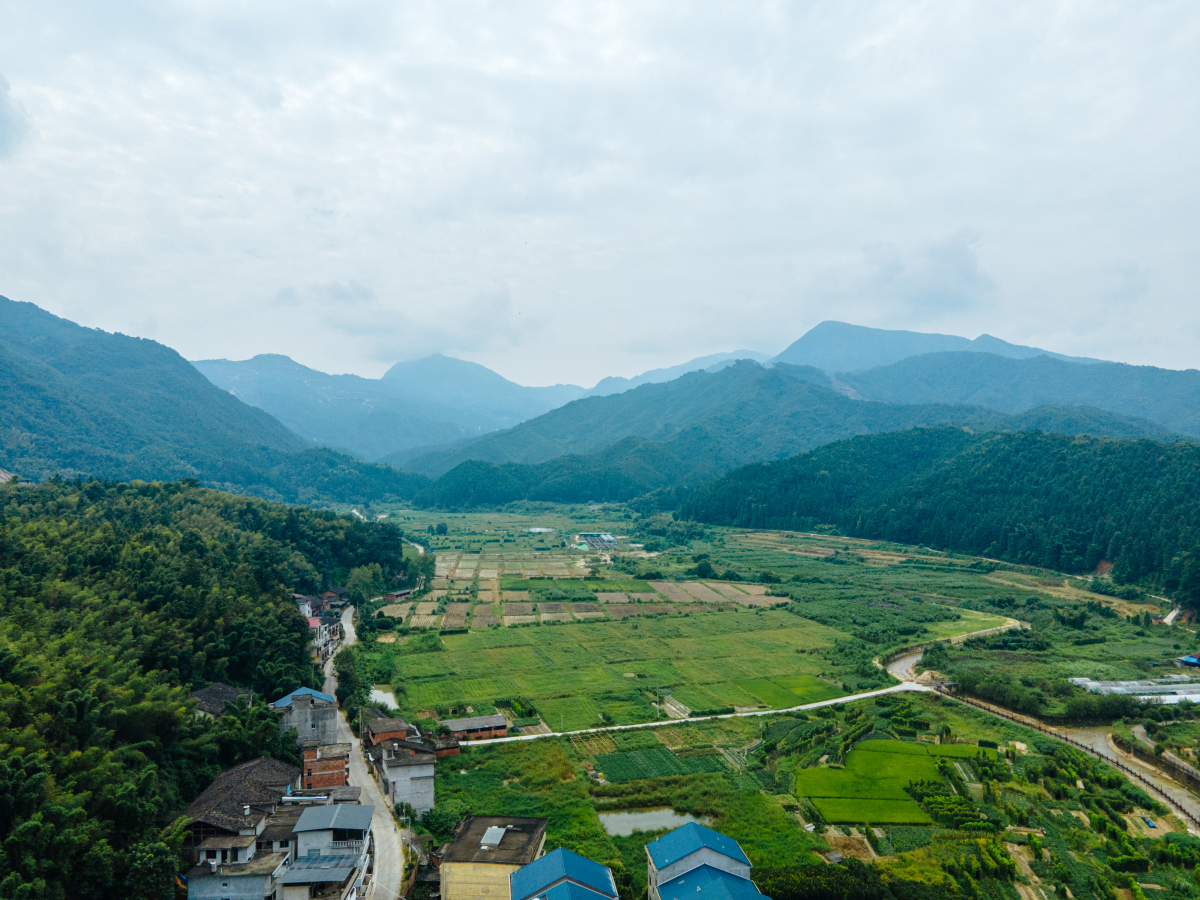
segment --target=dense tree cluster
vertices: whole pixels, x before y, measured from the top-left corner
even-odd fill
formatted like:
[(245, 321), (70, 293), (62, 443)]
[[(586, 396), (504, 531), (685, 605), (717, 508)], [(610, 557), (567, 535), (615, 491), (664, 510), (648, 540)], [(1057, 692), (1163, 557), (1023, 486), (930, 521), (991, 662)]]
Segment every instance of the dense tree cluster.
[[(404, 568), (399, 529), (200, 489), (193, 484), (51, 483), (0, 487), (0, 898), (53, 897), (163, 897), (176, 864), (165, 826), (223, 767), (263, 754), (294, 755), (262, 700), (312, 680), (307, 627), (288, 591), (317, 592), (356, 567), (377, 563), (390, 578)], [(255, 706), (233, 710), (219, 721), (195, 717), (186, 698), (190, 690), (219, 680), (254, 689)]]
[(807, 530), (826, 523), (850, 535), (944, 548), (1070, 572), (1090, 572), (1102, 559), (1114, 562), (1112, 576), (1120, 583), (1141, 581), (1200, 607), (1200, 447), (1190, 443), (1166, 444), (1044, 434), (1040, 432), (977, 434), (948, 426), (853, 438), (786, 460), (747, 466), (688, 496), (680, 515), (697, 521), (746, 527)]

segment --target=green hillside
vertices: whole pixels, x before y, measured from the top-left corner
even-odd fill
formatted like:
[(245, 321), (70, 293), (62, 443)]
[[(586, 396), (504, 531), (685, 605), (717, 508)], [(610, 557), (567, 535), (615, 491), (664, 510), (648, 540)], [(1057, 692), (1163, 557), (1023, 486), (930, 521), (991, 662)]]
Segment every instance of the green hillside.
[(0, 416), (0, 466), (32, 481), (55, 474), (120, 479), (168, 480), (188, 477), (230, 489), (293, 502), (314, 500), (341, 502), (410, 498), (424, 479), (319, 450), (261, 410), (249, 406), (216, 387), (174, 351), (155, 342), (84, 328), (31, 305), (0, 298)]
[[(310, 632), (289, 591), (314, 592), (343, 581), (355, 566), (379, 563), (388, 577), (404, 570), (400, 529), (178, 484), (50, 483), (0, 486), (0, 846), (0, 897), (157, 900), (169, 894), (178, 862), (165, 827), (223, 768), (266, 754), (297, 761), (293, 736), (279, 737), (277, 718), (263, 703), (302, 684), (317, 686), (307, 646)], [(218, 721), (193, 716), (186, 695), (214, 680), (254, 689), (256, 706)]]
[(1089, 406), (1119, 414), (1142, 417), (1174, 432), (1200, 438), (1200, 370), (1181, 371), (1105, 362), (1083, 365), (1043, 356), (1027, 359), (1010, 359), (988, 353), (946, 352), (911, 357), (897, 363), (842, 378), (863, 398), (898, 403), (969, 403), (1011, 413), (1049, 404)]
[(1038, 432), (975, 434), (956, 428), (928, 428), (850, 439), (787, 460), (756, 464), (734, 471), (685, 499), (680, 515), (703, 522), (758, 528), (806, 530), (831, 524), (846, 534), (949, 549), (1069, 572), (1089, 572), (1103, 559), (1114, 562), (1113, 575), (1117, 581), (1142, 580), (1193, 605), (1200, 605), (1200, 446), (1042, 434)]

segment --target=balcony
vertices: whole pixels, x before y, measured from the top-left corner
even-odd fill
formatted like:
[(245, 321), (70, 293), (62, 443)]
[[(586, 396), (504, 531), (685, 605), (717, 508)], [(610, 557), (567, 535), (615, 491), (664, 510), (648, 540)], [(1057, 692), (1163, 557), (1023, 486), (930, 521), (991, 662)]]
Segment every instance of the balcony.
[(357, 840), (355, 841), (331, 841), (329, 845), (331, 850), (338, 850), (347, 851), (351, 853), (357, 854), (361, 852), (363, 845), (363, 841)]

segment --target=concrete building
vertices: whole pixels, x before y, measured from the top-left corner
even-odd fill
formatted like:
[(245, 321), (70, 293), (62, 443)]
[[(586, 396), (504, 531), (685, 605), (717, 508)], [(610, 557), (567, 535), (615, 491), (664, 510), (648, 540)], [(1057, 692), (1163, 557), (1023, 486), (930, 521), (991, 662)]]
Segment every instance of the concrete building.
[(363, 739), (364, 747), (369, 747), (384, 741), (419, 739), (420, 733), (416, 727), (410, 725), (401, 718), (374, 718), (369, 721)]
[(374, 806), (329, 805), (305, 808), (293, 830), (297, 841), (296, 858), (280, 878), (279, 900), (308, 900), (313, 897), (355, 899), (367, 869), (372, 844), (371, 823)]
[(283, 713), (280, 723), (280, 734), (293, 729), (297, 731), (297, 742), (302, 746), (311, 740), (323, 745), (337, 743), (337, 706), (335, 697), (307, 688), (300, 688), (271, 703), (271, 708)]
[(543, 851), (548, 818), (472, 816), (459, 823), (453, 839), (440, 850), (441, 900), (509, 900), (509, 876), (540, 857)]
[(750, 879), (751, 863), (736, 841), (692, 821), (646, 845), (648, 863), (647, 876), (647, 900), (760, 900), (763, 896)]
[(435, 804), (435, 791), (434, 787), (436, 756), (432, 747), (410, 741), (384, 741), (370, 748), (367, 754), (382, 791), (392, 804), (406, 803), (412, 806), (418, 816), (433, 808)]
[(598, 863), (560, 847), (509, 875), (509, 900), (617, 900), (618, 892), (610, 869)]
[(351, 744), (346, 743), (321, 745), (313, 740), (302, 744), (303, 768), (304, 772), (303, 785), (305, 790), (317, 790), (346, 785), (349, 775), (349, 763)]
[(215, 862), (194, 866), (187, 874), (188, 900), (261, 900), (275, 897), (280, 878), (285, 873), (290, 857), (284, 853), (255, 854), (251, 846), (251, 856), (245, 862), (229, 864), (219, 864)]
[(484, 715), (472, 717), (445, 720), (440, 723), (448, 728), (455, 739), (459, 741), (464, 741), (503, 737), (507, 735), (508, 723), (503, 715)]

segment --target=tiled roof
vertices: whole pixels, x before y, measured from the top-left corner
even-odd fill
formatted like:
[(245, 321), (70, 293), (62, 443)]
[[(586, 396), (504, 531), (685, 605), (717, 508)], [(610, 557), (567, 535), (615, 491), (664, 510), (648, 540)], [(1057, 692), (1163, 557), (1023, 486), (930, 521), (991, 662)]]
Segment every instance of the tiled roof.
[(750, 862), (736, 841), (691, 821), (645, 846), (656, 868), (659, 870), (705, 847), (749, 866)]
[(658, 889), (661, 900), (763, 900), (764, 896), (749, 879), (742, 878), (709, 865), (705, 863), (667, 882), (659, 884)]
[(401, 718), (378, 718), (370, 721), (368, 727), (369, 731), (373, 734), (399, 732), (406, 732), (408, 728), (406, 721)]
[(302, 770), (274, 759), (263, 757), (223, 771), (204, 792), (185, 809), (184, 815), (193, 821), (206, 823), (229, 831), (236, 831), (251, 823), (244, 814), (243, 806), (252, 806), (252, 818), (256, 807), (260, 814), (276, 805), (289, 788), (300, 776)]
[(196, 700), (197, 709), (214, 716), (219, 716), (223, 714), (227, 703), (235, 702), (239, 697), (250, 697), (250, 691), (243, 689), (239, 689), (223, 683), (215, 683), (190, 694), (190, 699)]
[(336, 702), (333, 696), (305, 687), (301, 687), (278, 699), (272, 704), (274, 708), (278, 709), (290, 706), (294, 697), (305, 695), (331, 703)]
[(510, 874), (510, 900), (524, 900), (544, 891), (550, 886), (564, 879), (568, 879), (609, 897), (615, 898), (618, 894), (609, 868), (564, 848), (559, 848)]

